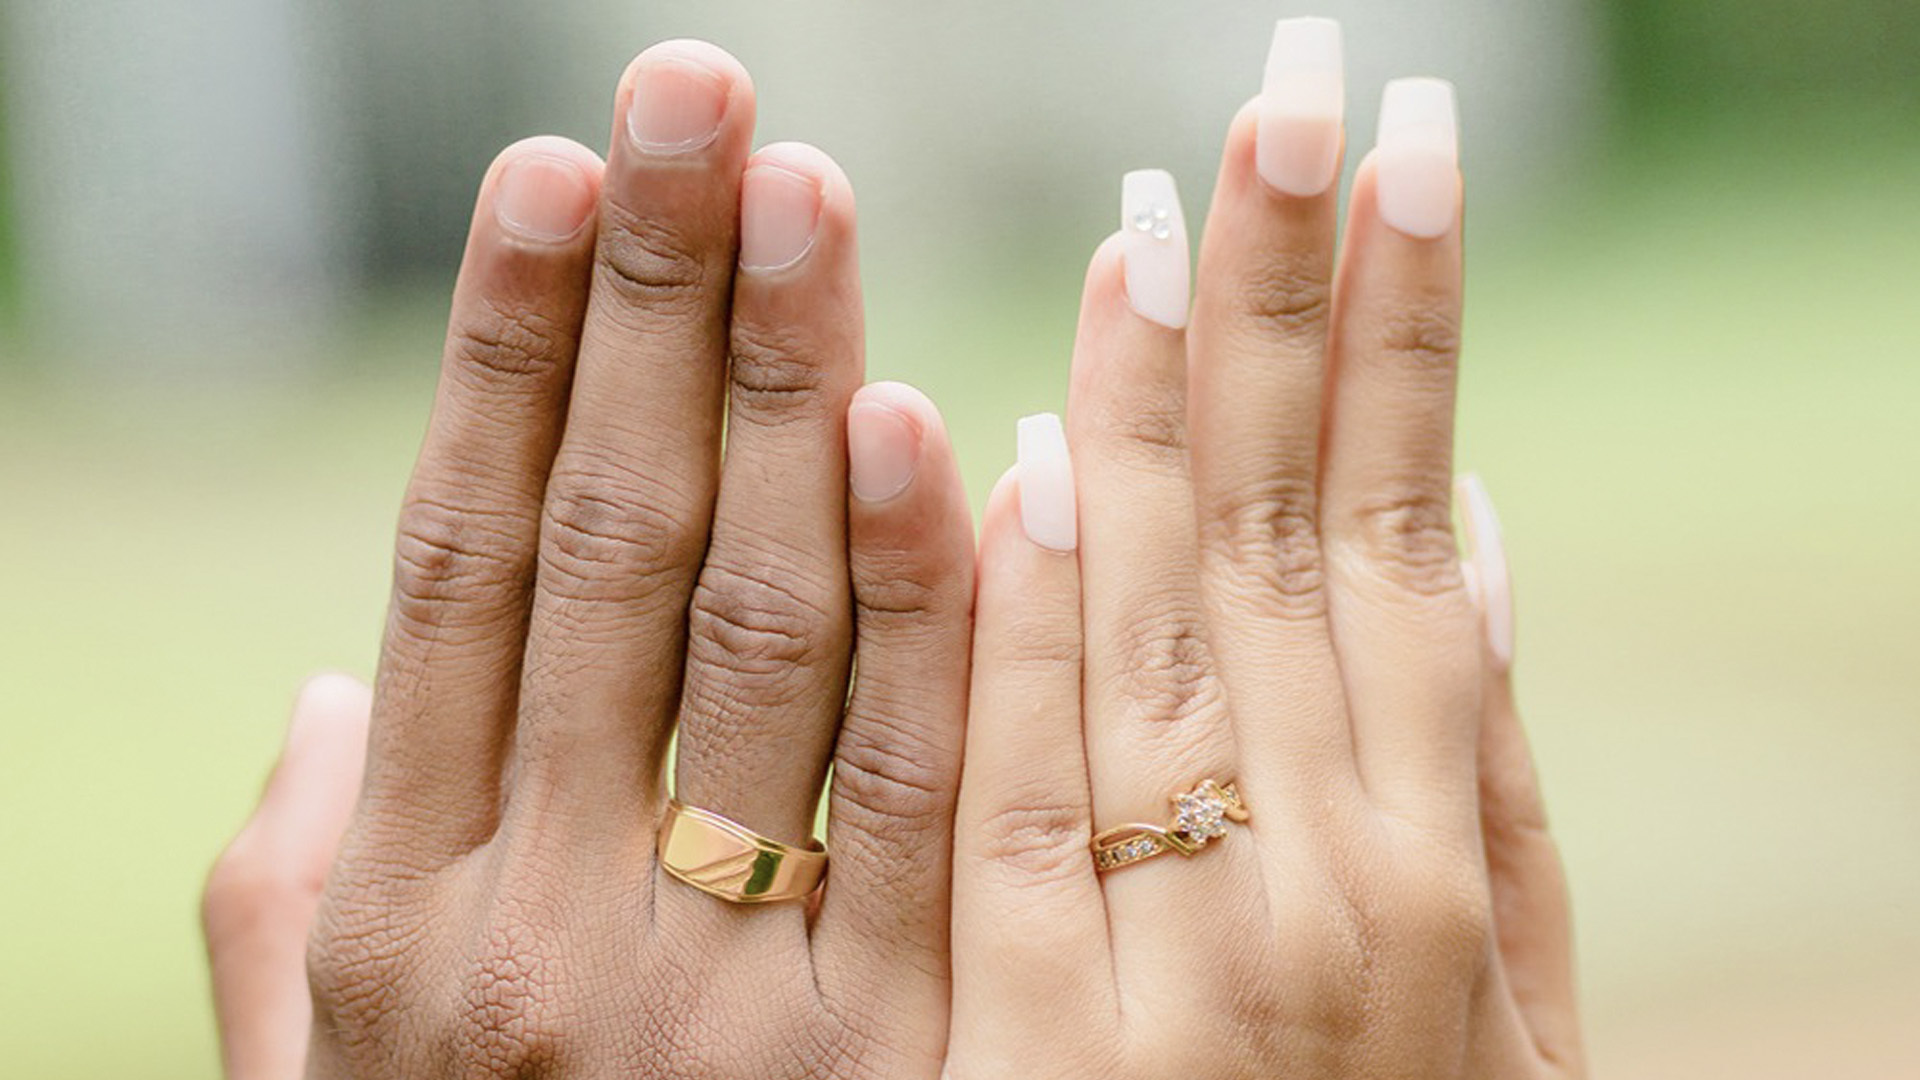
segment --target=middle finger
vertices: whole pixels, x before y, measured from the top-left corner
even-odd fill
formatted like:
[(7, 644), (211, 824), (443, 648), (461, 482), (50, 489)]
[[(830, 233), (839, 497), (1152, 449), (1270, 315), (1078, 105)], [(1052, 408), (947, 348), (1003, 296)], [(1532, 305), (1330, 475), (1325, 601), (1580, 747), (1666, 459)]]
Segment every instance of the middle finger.
[(754, 100), (747, 72), (715, 46), (685, 40), (653, 46), (633, 62), (622, 81), (603, 197), (594, 281), (582, 338), (565, 435), (548, 484), (508, 817), (540, 813), (624, 847), (635, 829), (648, 833), (663, 800), (661, 764), (677, 702), (687, 605), (707, 542), (716, 482), (729, 307), (737, 242), (740, 181), (751, 139)]

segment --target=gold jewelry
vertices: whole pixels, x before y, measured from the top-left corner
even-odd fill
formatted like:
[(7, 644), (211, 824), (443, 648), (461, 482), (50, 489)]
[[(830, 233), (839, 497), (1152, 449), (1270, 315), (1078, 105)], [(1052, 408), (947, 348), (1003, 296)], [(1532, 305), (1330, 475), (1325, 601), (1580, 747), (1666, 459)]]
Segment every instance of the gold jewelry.
[(1251, 815), (1232, 783), (1221, 784), (1209, 778), (1189, 792), (1171, 796), (1175, 820), (1167, 827), (1136, 823), (1118, 826), (1101, 832), (1093, 838), (1091, 848), (1097, 870), (1103, 872), (1138, 863), (1171, 851), (1187, 857), (1195, 854), (1212, 840), (1227, 835), (1226, 821), (1244, 823)]
[(795, 848), (763, 836), (723, 816), (670, 799), (659, 837), (660, 861), (667, 872), (680, 881), (733, 904), (751, 904), (806, 899), (822, 882), (829, 862), (825, 847), (817, 840), (810, 840), (807, 849)]

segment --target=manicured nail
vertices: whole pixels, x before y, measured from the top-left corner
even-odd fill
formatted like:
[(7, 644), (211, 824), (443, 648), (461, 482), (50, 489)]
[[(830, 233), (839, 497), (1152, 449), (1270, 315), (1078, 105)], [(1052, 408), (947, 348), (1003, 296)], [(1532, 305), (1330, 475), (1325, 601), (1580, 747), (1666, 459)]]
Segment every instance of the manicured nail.
[(1182, 329), (1187, 325), (1190, 305), (1190, 268), (1188, 238), (1175, 182), (1169, 173), (1159, 170), (1140, 170), (1127, 173), (1123, 180), (1122, 219), (1125, 286), (1129, 305), (1141, 316), (1171, 329)]
[(558, 157), (537, 154), (518, 157), (506, 165), (498, 179), (494, 195), (495, 216), (504, 229), (523, 238), (547, 244), (567, 239), (578, 233), (593, 210), (595, 194), (589, 178), (577, 164)]
[(1340, 23), (1328, 18), (1306, 17), (1280, 20), (1276, 26), (1264, 74), (1256, 144), (1258, 172), (1267, 183), (1283, 193), (1299, 197), (1317, 196), (1333, 185), (1339, 173), (1344, 102), (1343, 52)]
[(822, 191), (817, 179), (774, 162), (757, 162), (748, 169), (742, 181), (740, 264), (746, 269), (766, 271), (782, 269), (800, 261), (812, 248), (822, 205)]
[(1455, 228), (1460, 190), (1455, 94), (1451, 82), (1432, 78), (1411, 78), (1389, 81), (1383, 95), (1377, 137), (1377, 198), (1380, 216), (1391, 227), (1414, 238), (1435, 239)]
[(849, 482), (853, 494), (863, 502), (884, 502), (902, 493), (911, 483), (916, 473), (921, 451), (921, 432), (907, 416), (887, 405), (871, 401), (858, 401), (850, 407), (848, 419)]
[(656, 57), (642, 59), (636, 73), (627, 115), (627, 127), (633, 142), (644, 152), (661, 155), (685, 154), (702, 149), (716, 139), (726, 108), (729, 86), (727, 78), (697, 58), (665, 49)]
[(1476, 474), (1466, 474), (1457, 481), (1456, 493), (1461, 505), (1467, 551), (1467, 566), (1482, 616), (1488, 647), (1498, 670), (1504, 672), (1512, 666), (1515, 638), (1515, 620), (1509, 571), (1499, 521), (1484, 485)]
[(1030, 540), (1041, 547), (1060, 552), (1071, 552), (1077, 548), (1077, 508), (1074, 478), (1063, 428), (1059, 416), (1052, 414), (1037, 414), (1020, 419), (1017, 428), (1017, 462), (1021, 519), (1024, 531)]

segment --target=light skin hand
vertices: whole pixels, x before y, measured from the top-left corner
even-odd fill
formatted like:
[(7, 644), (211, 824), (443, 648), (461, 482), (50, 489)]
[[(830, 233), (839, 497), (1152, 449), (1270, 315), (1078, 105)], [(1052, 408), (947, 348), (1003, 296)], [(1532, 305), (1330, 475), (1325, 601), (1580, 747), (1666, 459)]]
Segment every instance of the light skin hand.
[[(1266, 92), (1231, 125), (1188, 318), (1184, 228), (1165, 174), (1128, 177), (1120, 232), (1093, 257), (1075, 350), (1064, 446), (1053, 452), (1022, 434), (1022, 459), (988, 504), (980, 556), (972, 706), (956, 848), (954, 1030), (947, 1071), (956, 1080), (1026, 1077), (1576, 1077), (1582, 1074), (1563, 886), (1510, 695), (1511, 626), (1497, 544), (1477, 545), (1470, 591), (1452, 532), (1451, 449), (1461, 295), (1460, 214), (1450, 88), (1426, 79), (1389, 87), (1377, 149), (1359, 167), (1336, 265), (1339, 34), (1322, 19), (1282, 23)], [(1252, 816), (1189, 857), (1170, 853), (1097, 875), (1087, 847), (1096, 831), (1127, 822), (1168, 823), (1171, 797), (1209, 779), (1235, 782)], [(1064, 507), (1078, 535), (1053, 524)]]
[(371, 690), (351, 676), (329, 674), (310, 679), (297, 696), (282, 753), (252, 817), (221, 854), (209, 876), (203, 899), (203, 921), (225, 1075), (231, 1080), (294, 1080), (304, 1074), (312, 1012), (305, 970), (306, 938), (360, 787), (371, 708)]

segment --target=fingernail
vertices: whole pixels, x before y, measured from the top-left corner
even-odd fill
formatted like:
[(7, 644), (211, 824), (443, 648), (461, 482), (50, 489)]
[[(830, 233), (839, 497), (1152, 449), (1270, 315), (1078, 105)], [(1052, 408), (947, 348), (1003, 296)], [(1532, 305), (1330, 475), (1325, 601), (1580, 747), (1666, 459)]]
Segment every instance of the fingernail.
[(1030, 540), (1041, 547), (1060, 552), (1071, 552), (1077, 548), (1077, 508), (1074, 479), (1064, 432), (1059, 416), (1052, 414), (1037, 414), (1020, 419), (1017, 428), (1017, 461), (1021, 518), (1024, 531)]
[(1169, 173), (1159, 170), (1140, 170), (1127, 173), (1123, 181), (1122, 218), (1125, 291), (1134, 312), (1169, 329), (1182, 329), (1187, 325), (1190, 302), (1190, 270), (1188, 238), (1175, 182)]
[(669, 54), (643, 60), (637, 71), (627, 114), (627, 125), (632, 140), (642, 151), (660, 155), (687, 154), (707, 146), (716, 138), (725, 112), (729, 86), (725, 77), (701, 61), (685, 55)]
[(1515, 620), (1509, 571), (1499, 521), (1484, 485), (1476, 474), (1466, 474), (1457, 481), (1456, 492), (1461, 504), (1464, 529), (1468, 550), (1466, 567), (1480, 606), (1488, 648), (1499, 671), (1509, 671), (1513, 660), (1515, 637)]
[(1257, 171), (1269, 185), (1286, 194), (1305, 198), (1323, 193), (1335, 182), (1339, 172), (1344, 99), (1343, 53), (1340, 23), (1330, 18), (1305, 17), (1280, 20), (1276, 26), (1264, 74), (1256, 146)]
[(1453, 85), (1443, 79), (1409, 78), (1390, 81), (1384, 90), (1377, 134), (1377, 200), (1381, 219), (1398, 231), (1418, 239), (1433, 239), (1445, 235), (1455, 227), (1459, 197), (1456, 103)]
[(494, 209), (497, 220), (505, 230), (530, 240), (552, 243), (570, 238), (581, 229), (594, 207), (594, 193), (590, 180), (578, 165), (555, 156), (527, 155), (509, 162), (499, 176), (494, 195)]
[(921, 436), (918, 428), (909, 418), (893, 408), (876, 402), (856, 402), (848, 412), (849, 481), (853, 494), (864, 502), (884, 502), (900, 494), (911, 484), (916, 472), (921, 450)]
[(743, 268), (766, 271), (784, 268), (799, 262), (812, 248), (822, 205), (822, 191), (817, 179), (772, 162), (758, 162), (748, 169), (742, 181), (741, 237), (739, 261)]

